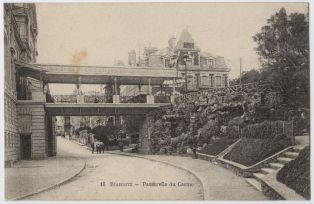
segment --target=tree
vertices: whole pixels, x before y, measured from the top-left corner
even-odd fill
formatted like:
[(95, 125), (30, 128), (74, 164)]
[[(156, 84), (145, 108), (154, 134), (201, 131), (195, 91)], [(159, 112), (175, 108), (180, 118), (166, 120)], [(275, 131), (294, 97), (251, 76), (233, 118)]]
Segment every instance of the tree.
[(263, 26), (260, 33), (257, 33), (253, 38), (257, 44), (256, 51), (260, 56), (260, 59), (264, 68), (262, 73), (261, 73), (264, 80), (272, 80), (278, 83), (280, 83), (283, 89), (282, 95), (285, 102), (296, 105), (309, 105), (309, 27), (309, 23), (305, 14), (297, 13), (293, 13), (288, 16), (285, 9), (282, 8), (267, 20), (267, 25)]
[[(243, 72), (241, 75), (241, 83), (243, 84), (259, 82), (261, 79), (259, 70), (253, 69), (252, 70)], [(239, 78), (237, 78), (230, 81), (230, 85), (233, 86), (231, 85), (236, 85), (240, 83), (240, 82)]]

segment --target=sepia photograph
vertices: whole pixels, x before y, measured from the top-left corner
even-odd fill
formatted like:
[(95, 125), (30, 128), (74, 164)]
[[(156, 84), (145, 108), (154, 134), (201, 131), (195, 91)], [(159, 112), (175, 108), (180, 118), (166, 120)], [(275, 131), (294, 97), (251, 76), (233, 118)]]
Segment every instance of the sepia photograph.
[(218, 201), (311, 200), (310, 149), (310, 5), (309, 1), (247, 2), (92, 2), (8, 2), (2, 3), (3, 19), (3, 111), (3, 149), (4, 201), (208, 201)]

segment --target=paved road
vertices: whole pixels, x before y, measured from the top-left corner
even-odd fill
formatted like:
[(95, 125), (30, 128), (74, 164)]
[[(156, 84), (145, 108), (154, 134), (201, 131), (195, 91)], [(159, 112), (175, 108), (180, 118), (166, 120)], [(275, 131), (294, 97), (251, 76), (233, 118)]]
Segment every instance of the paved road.
[[(97, 154), (91, 155), (90, 151), (75, 145), (70, 145), (63, 139), (58, 139), (58, 153), (65, 156), (85, 158), (87, 161), (86, 169), (72, 181), (52, 190), (27, 198), (27, 200), (203, 200), (203, 191), (202, 186), (195, 176), (185, 171), (168, 165), (139, 158), (128, 157), (119, 155), (105, 154)], [(171, 181), (176, 186), (169, 186)], [(182, 186), (177, 186), (180, 182)]]

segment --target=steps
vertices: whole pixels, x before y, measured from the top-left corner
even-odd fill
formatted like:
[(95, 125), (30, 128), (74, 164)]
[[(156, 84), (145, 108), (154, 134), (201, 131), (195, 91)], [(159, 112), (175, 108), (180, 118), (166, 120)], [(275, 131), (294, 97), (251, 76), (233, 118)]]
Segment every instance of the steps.
[(293, 149), (294, 152), (298, 152), (298, 153), (306, 147), (303, 146), (294, 146)]
[(276, 159), (278, 160), (276, 161), (278, 161), (283, 164), (285, 164), (295, 159), (284, 157), (280, 157)]
[(282, 168), (284, 165), (280, 163), (269, 163), (269, 167), (273, 169), (277, 169), (275, 170)]
[(247, 178), (245, 179), (247, 183), (248, 183), (256, 189), (256, 190), (261, 191), (262, 191), (262, 187), (260, 182), (256, 179), (252, 178)]
[(264, 174), (267, 174), (272, 173), (276, 170), (269, 168), (261, 168), (261, 172)]
[(285, 166), (284, 165), (298, 157), (299, 153), (304, 147), (302, 146), (294, 146), (293, 149), (287, 151), (281, 155), (276, 160), (264, 165), (258, 172), (254, 173), (253, 174), (251, 178), (247, 178), (245, 179), (247, 183), (248, 183), (257, 190), (260, 191), (262, 191), (262, 189), (260, 181), (268, 175), (268, 174), (275, 173)]
[(288, 151), (290, 152), (285, 152), (285, 155), (286, 157), (294, 159), (298, 157), (299, 153), (297, 152), (292, 152)]

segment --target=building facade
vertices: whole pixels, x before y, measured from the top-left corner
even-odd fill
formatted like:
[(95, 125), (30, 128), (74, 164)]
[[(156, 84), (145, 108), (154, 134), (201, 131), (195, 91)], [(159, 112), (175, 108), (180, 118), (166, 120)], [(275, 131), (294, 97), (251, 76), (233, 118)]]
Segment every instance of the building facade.
[[(129, 66), (154, 67), (161, 67), (177, 69), (177, 73), (181, 80), (176, 85), (176, 93), (180, 93), (188, 91), (195, 91), (212, 88), (223, 88), (229, 86), (229, 81), (228, 76), (230, 70), (225, 62), (224, 57), (215, 55), (201, 50), (195, 43), (193, 38), (187, 29), (184, 29), (181, 34), (178, 41), (173, 35), (168, 41), (168, 45), (165, 49), (160, 49), (150, 46), (143, 48), (143, 56), (139, 58), (138, 62), (136, 64), (136, 54), (134, 50), (129, 52)], [(132, 93), (133, 95), (148, 92), (147, 87), (133, 86), (122, 87), (122, 93)], [(159, 94), (166, 93), (172, 89), (167, 89), (167, 83), (164, 88), (154, 86), (152, 92), (157, 95)]]
[[(26, 126), (19, 126), (18, 124), (23, 123), (30, 119), (26, 117), (18, 117), (18, 112), (17, 101), (21, 99), (28, 99), (29, 96), (30, 82), (27, 78), (16, 78), (17, 71), (15, 68), (15, 61), (32, 62), (36, 62), (37, 50), (36, 46), (37, 42), (37, 25), (35, 4), (15, 3), (4, 3), (4, 72), (5, 76), (4, 87), (4, 93), (5, 127), (4, 133), (5, 139), (5, 165), (10, 166), (14, 160), (15, 161), (21, 158), (22, 151), (28, 151), (20, 149), (21, 143), (26, 142), (20, 136), (20, 132), (29, 132)], [(17, 94), (18, 89), (21, 91)]]

